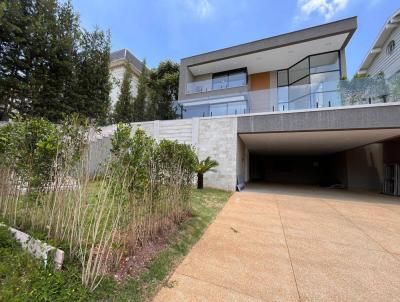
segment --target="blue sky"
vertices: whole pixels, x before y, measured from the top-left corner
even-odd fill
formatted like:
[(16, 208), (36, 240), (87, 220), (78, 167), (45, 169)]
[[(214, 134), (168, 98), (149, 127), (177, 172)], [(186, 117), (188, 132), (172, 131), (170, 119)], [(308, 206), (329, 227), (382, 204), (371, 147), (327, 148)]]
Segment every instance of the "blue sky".
[(168, 58), (178, 62), (181, 58), (201, 53), (272, 36), (348, 17), (358, 16), (358, 29), (347, 47), (347, 64), (349, 77), (355, 73), (366, 53), (377, 36), (388, 17), (400, 8), (400, 2), (395, 0), (235, 0), (113, 0), (73, 0), (74, 9), (80, 14), (82, 25), (88, 29), (93, 29), (96, 25), (105, 30), (110, 29), (112, 36), (112, 49), (128, 48), (140, 59), (146, 58), (149, 67), (155, 67), (160, 61)]

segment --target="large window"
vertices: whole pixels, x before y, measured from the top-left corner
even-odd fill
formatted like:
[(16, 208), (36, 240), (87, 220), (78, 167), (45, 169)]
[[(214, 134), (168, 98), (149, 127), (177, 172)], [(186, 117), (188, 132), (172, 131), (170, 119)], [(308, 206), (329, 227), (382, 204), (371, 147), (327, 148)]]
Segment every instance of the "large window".
[(302, 109), (319, 107), (324, 106), (333, 106), (340, 103), (340, 96), (337, 92), (340, 78), (340, 60), (338, 51), (315, 55), (307, 57), (286, 70), (279, 70), (277, 76), (279, 109)]
[(221, 73), (218, 73), (213, 75), (212, 84), (212, 89), (215, 90), (230, 88), (239, 87), (247, 85), (247, 70), (245, 69), (240, 69), (238, 70), (234, 70)]

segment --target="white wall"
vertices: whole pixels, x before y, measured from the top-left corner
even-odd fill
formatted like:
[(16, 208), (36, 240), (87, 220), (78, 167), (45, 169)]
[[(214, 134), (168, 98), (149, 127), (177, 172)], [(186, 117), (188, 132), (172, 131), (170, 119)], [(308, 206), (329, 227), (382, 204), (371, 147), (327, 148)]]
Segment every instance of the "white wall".
[[(110, 75), (112, 84), (112, 88), (110, 94), (112, 108), (113, 108), (118, 100), (120, 93), (121, 86), (123, 79), (125, 71), (125, 67), (123, 65), (119, 65), (119, 66), (112, 67), (110, 70)], [(131, 85), (131, 91), (134, 98), (137, 94), (138, 76), (135, 74), (133, 74)]]
[[(386, 78), (390, 78), (393, 75), (400, 70), (400, 26), (398, 26), (392, 33), (383, 46), (381, 52), (376, 57), (371, 65), (368, 70), (367, 73), (371, 75), (375, 75), (383, 71)], [(394, 40), (396, 45), (395, 49), (391, 55), (387, 54), (386, 49), (387, 46), (391, 40)]]

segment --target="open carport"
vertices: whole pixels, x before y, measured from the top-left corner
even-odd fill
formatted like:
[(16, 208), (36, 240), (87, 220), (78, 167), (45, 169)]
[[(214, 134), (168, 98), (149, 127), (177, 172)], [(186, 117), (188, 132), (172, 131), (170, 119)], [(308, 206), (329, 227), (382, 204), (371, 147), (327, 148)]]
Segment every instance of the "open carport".
[(306, 131), (259, 133), (247, 133), (239, 134), (239, 155), (241, 159), (238, 167), (240, 178), (246, 182), (280, 183), (287, 184), (303, 184), (356, 189), (381, 190), (385, 179), (385, 164), (400, 162), (400, 129), (363, 129), (365, 130), (313, 131)]
[[(299, 184), (308, 184), (380, 191), (384, 188), (396, 195), (400, 194), (400, 103), (388, 103), (383, 105), (367, 106), (353, 106), (337, 108), (302, 111), (293, 111), (254, 115), (238, 117), (237, 130), (238, 137), (236, 171), (238, 183), (259, 182)], [(395, 169), (390, 168), (392, 164), (396, 164)]]

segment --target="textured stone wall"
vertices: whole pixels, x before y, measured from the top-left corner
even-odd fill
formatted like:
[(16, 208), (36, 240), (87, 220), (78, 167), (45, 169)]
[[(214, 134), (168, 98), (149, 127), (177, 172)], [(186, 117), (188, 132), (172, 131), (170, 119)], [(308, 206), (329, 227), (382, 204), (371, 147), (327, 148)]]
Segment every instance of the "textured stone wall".
[[(227, 190), (235, 190), (237, 175), (237, 167), (236, 163), (237, 151), (237, 117), (228, 117), (226, 118), (209, 118), (162, 121), (156, 121), (137, 123), (132, 123), (132, 131), (134, 133), (139, 128), (143, 130), (158, 141), (165, 139), (176, 141), (190, 145), (194, 147), (200, 159), (204, 159), (208, 156), (218, 161), (219, 165), (214, 172), (209, 172), (205, 174), (204, 179), (205, 186)], [(95, 139), (91, 142), (89, 168), (92, 175), (100, 168), (102, 163), (107, 159), (110, 154), (112, 134), (108, 128), (104, 137)]]
[(199, 120), (198, 143), (198, 154), (200, 161), (208, 156), (209, 156), (219, 162), (219, 166), (217, 167), (215, 172), (206, 173), (204, 179), (204, 185), (207, 187), (211, 187), (234, 191), (236, 184), (236, 177), (237, 137), (237, 118), (233, 117), (226, 117), (224, 118), (205, 118)]

